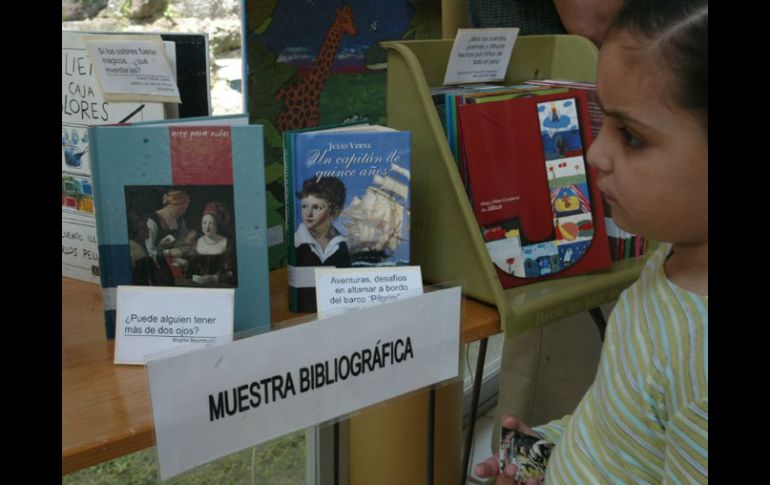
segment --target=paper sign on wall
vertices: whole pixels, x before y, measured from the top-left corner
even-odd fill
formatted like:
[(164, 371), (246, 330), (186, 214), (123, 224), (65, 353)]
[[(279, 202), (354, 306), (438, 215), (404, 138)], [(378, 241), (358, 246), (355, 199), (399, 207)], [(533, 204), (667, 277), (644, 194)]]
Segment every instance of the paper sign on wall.
[(147, 365), (161, 481), (213, 460), (301, 429), (321, 423), (383, 401), (459, 375), (461, 287), (454, 287), (330, 317), (192, 352), (148, 360)]
[(165, 49), (161, 37), (157, 35), (151, 36), (131, 37), (111, 35), (88, 35), (84, 39), (100, 87), (105, 99), (109, 101), (146, 101), (182, 103), (175, 77), (165, 55)]
[(413, 296), (422, 293), (422, 280), (420, 266), (400, 266), (396, 267), (350, 268), (318, 267), (315, 271), (315, 279), (317, 310), (318, 316), (323, 317), (333, 313), (352, 310), (396, 300), (404, 296)]
[(147, 355), (182, 346), (202, 346), (217, 341), (232, 339), (233, 329), (234, 289), (224, 289), (128, 286), (117, 286), (116, 338), (114, 363), (143, 365)]
[(513, 47), (519, 31), (519, 28), (488, 28), (486, 29), (458, 29), (450, 56), (443, 84), (446, 85), (453, 84), (492, 82), (504, 80)]

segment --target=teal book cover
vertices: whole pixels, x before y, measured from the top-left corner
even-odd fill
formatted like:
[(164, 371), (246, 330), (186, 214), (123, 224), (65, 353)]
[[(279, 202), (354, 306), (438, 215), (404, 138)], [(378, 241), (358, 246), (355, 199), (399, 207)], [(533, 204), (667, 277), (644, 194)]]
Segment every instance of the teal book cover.
[(114, 339), (116, 290), (119, 285), (230, 288), (235, 290), (234, 333), (252, 329), (268, 329), (270, 324), (269, 275), (267, 259), (263, 140), (262, 125), (216, 125), (213, 121), (211, 125), (159, 124), (91, 127), (90, 131), (97, 230), (107, 338)]
[(362, 267), (408, 265), (410, 261), (410, 211), (411, 133), (378, 126), (351, 130), (290, 133), (287, 139), (287, 171), (286, 204), (290, 311), (316, 312), (314, 268), (319, 266)]

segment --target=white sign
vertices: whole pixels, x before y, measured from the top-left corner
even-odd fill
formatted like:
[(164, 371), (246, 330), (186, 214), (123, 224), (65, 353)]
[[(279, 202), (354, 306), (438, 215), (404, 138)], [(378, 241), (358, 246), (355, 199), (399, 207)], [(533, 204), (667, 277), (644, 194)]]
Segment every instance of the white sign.
[(234, 311), (234, 289), (179, 288), (170, 287), (117, 286), (115, 364), (144, 364), (145, 356), (165, 350), (186, 346), (192, 349), (215, 341), (232, 340)]
[(449, 60), (443, 85), (467, 83), (492, 82), (504, 80), (513, 47), (519, 31), (519, 28), (489, 28), (485, 29), (458, 29)]
[(147, 360), (147, 365), (161, 481), (213, 460), (301, 429), (318, 424), (400, 395), (455, 377), (459, 375), (461, 288), (455, 287), (330, 317), (217, 346), (169, 357), (165, 356)]
[(166, 57), (163, 43), (160, 36), (151, 36), (142, 40), (137, 40), (136, 36), (126, 37), (111, 35), (94, 36), (85, 36), (85, 43), (104, 97), (107, 101), (154, 101), (180, 103), (181, 99), (174, 75)]
[(419, 266), (402, 266), (396, 267), (350, 268), (319, 267), (315, 269), (317, 312), (320, 317), (344, 311), (351, 311), (372, 305), (394, 301), (402, 297), (413, 296), (422, 293), (422, 283), (421, 270)]

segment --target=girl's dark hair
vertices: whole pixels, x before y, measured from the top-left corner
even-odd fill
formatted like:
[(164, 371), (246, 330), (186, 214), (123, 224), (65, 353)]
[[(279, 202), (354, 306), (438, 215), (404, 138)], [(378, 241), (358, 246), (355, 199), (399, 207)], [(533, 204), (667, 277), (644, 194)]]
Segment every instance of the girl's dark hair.
[(346, 189), (344, 183), (339, 179), (335, 177), (323, 177), (319, 179), (312, 177), (303, 182), (302, 190), (296, 193), (297, 197), (301, 199), (310, 195), (326, 200), (329, 204), (331, 213), (335, 214), (342, 210), (344, 206), (346, 195)]
[(620, 30), (626, 30), (632, 35), (640, 35), (647, 39), (658, 43), (663, 60), (671, 67), (676, 79), (673, 93), (675, 101), (684, 108), (693, 111), (699, 118), (707, 132), (708, 126), (708, 0), (626, 0), (609, 30), (610, 35)]

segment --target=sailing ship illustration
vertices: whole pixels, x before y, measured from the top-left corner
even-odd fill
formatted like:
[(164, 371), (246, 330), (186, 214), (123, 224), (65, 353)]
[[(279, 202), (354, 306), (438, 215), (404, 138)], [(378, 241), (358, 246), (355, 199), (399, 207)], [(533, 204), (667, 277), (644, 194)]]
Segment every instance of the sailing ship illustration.
[(408, 197), (409, 193), (410, 171), (392, 162), (390, 168), (386, 176), (375, 175), (361, 197), (355, 196), (350, 204), (343, 212), (341, 221), (346, 233), (352, 262), (359, 265), (376, 264), (392, 256), (400, 244), (408, 242), (409, 220)]

